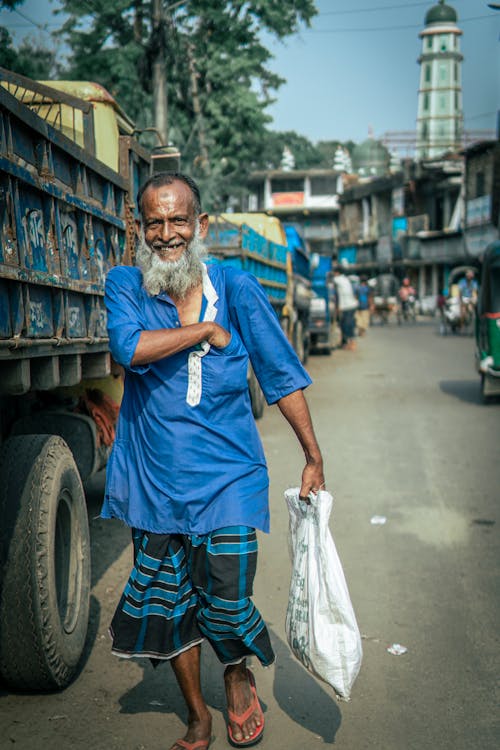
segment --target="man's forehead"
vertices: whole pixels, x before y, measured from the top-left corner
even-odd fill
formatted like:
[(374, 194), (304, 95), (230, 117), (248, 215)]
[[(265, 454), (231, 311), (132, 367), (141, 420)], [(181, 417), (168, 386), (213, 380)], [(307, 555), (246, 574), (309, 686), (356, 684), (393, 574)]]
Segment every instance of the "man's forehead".
[(150, 185), (146, 190), (143, 197), (143, 205), (153, 206), (157, 204), (162, 206), (163, 208), (182, 209), (190, 213), (194, 211), (194, 197), (189, 187), (183, 181), (175, 180), (171, 183), (165, 184), (158, 186)]

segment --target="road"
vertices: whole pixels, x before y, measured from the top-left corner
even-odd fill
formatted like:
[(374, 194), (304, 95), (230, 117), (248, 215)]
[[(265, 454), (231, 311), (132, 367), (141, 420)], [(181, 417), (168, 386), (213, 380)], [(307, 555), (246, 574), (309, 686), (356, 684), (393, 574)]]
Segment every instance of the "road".
[[(267, 409), (259, 426), (271, 469), (272, 533), (260, 536), (260, 563), (254, 597), (269, 625), (278, 661), (266, 670), (255, 664), (256, 681), (266, 714), (266, 733), (260, 747), (287, 750), (333, 746), (341, 750), (493, 750), (500, 746), (498, 699), (500, 598), (499, 594), (500, 404), (481, 405), (478, 378), (473, 367), (473, 343), (471, 337), (441, 337), (432, 322), (421, 321), (417, 326), (374, 326), (359, 343), (358, 351), (311, 357), (307, 366), (315, 382), (307, 394), (325, 459), (327, 482), (335, 501), (330, 526), (342, 562), (363, 638), (364, 660), (349, 703), (336, 701), (330, 687), (311, 677), (291, 655), (283, 632), (290, 572), (287, 545), (287, 517), (282, 491), (298, 483), (303, 461), (295, 440), (276, 407)], [(132, 562), (128, 532), (121, 524), (97, 519), (104, 478), (98, 477), (87, 489), (91, 519), (93, 573), (92, 616), (87, 653), (79, 678), (64, 692), (40, 696), (0, 692), (0, 747), (21, 750), (167, 750), (183, 730), (184, 709), (168, 665), (159, 668), (111, 657), (107, 627)], [(203, 659), (203, 680), (214, 717), (214, 750), (227, 748), (223, 711), (222, 669), (206, 646)], [(404, 645), (408, 652), (398, 657), (386, 651), (393, 642)], [(385, 518), (383, 525), (370, 522), (376, 515)]]

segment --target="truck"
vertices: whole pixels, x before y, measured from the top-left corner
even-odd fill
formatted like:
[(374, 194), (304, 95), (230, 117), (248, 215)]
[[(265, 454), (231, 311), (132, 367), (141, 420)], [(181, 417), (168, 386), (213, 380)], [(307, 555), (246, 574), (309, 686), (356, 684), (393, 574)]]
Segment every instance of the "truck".
[(105, 273), (112, 265), (134, 262), (134, 194), (151, 169), (151, 156), (136, 140), (133, 124), (105, 90), (93, 83), (42, 84), (0, 68), (0, 675), (4, 683), (16, 689), (49, 690), (64, 688), (75, 678), (84, 649), (88, 625), (90, 588), (90, 557), (89, 530), (83, 483), (105, 465), (111, 447), (122, 382), (110, 359), (103, 298)]
[(310, 312), (309, 323), (311, 352), (321, 352), (330, 356), (334, 343), (335, 318), (336, 314), (334, 284), (331, 271), (331, 257), (315, 254), (311, 260), (312, 274), (312, 290), (313, 294), (310, 304)]
[[(209, 230), (206, 241), (209, 257), (213, 261), (251, 272), (262, 285), (287, 337), (303, 363), (307, 360), (309, 349), (309, 319), (310, 281), (294, 271), (293, 257), (294, 249), (289, 247), (286, 233), (279, 219), (262, 213), (229, 213), (210, 216)], [(254, 418), (259, 419), (263, 414), (265, 402), (263, 394), (253, 370), (249, 365), (248, 382)]]

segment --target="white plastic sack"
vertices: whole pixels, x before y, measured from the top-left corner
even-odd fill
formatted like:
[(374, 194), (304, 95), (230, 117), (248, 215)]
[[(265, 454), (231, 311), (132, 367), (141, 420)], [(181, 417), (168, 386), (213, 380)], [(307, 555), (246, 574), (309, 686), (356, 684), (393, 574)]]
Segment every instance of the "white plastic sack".
[(349, 700), (352, 687), (361, 665), (362, 657), (361, 639), (341, 563), (328, 525), (333, 501), (331, 494), (323, 490), (310, 497), (310, 505), (299, 499), (299, 487), (285, 491), (285, 497), (289, 513), (289, 546), (292, 563), (292, 572), (285, 626), (288, 643), (294, 654), (309, 671), (332, 686), (340, 698)]

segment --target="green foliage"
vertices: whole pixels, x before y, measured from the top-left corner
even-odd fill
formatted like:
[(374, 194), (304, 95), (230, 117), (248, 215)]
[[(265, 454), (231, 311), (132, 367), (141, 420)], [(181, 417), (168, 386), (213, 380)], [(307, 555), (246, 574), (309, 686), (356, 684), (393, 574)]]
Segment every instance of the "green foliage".
[[(302, 23), (308, 23), (316, 11), (313, 0), (216, 0), (191, 0), (165, 15), (165, 22), (160, 32), (153, 23), (151, 2), (144, 0), (63, 0), (63, 10), (68, 16), (61, 32), (71, 49), (69, 73), (71, 78), (96, 80), (106, 87), (141, 128), (153, 126), (152, 67), (160, 49), (165, 54), (168, 92), (169, 138), (181, 149), (183, 169), (198, 179), (212, 198), (213, 205), (222, 206), (228, 195), (239, 193), (251, 168), (263, 165), (263, 153), (274, 149), (268, 147), (270, 117), (265, 113), (274, 93), (283, 81), (269, 67), (272, 57), (261, 41), (261, 32), (265, 31), (279, 38), (295, 33)], [(302, 139), (299, 160), (311, 161), (311, 144)]]
[[(60, 0), (65, 20), (57, 34), (71, 50), (63, 76), (75, 80), (93, 80), (107, 88), (140, 129), (154, 127), (153, 65), (161, 53), (166, 61), (169, 138), (182, 152), (182, 168), (198, 179), (214, 206), (222, 207), (228, 196), (242, 192), (249, 171), (258, 168), (279, 167), (285, 144), (293, 151), (297, 168), (321, 166), (322, 153), (304, 137), (292, 132), (276, 134), (269, 130), (270, 118), (266, 111), (283, 80), (271, 70), (272, 55), (262, 42), (262, 31), (279, 39), (297, 32), (302, 24), (308, 24), (316, 12), (314, 0), (207, 0), (189, 0), (174, 9), (172, 0), (163, 0), (164, 20), (160, 28), (153, 20), (153, 0)], [(147, 134), (141, 137), (146, 146), (154, 145), (154, 136)], [(28, 61), (22, 56), (23, 72), (30, 75)]]
[(46, 79), (50, 78), (55, 71), (55, 52), (45, 47), (37, 40), (28, 38), (24, 39), (18, 49), (14, 48), (10, 34), (5, 28), (0, 28), (0, 66), (29, 77), (31, 78)]
[(0, 9), (4, 8), (9, 9), (13, 9), (24, 2), (24, 0), (0, 0)]

